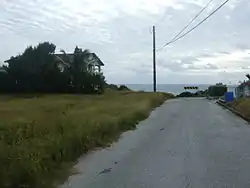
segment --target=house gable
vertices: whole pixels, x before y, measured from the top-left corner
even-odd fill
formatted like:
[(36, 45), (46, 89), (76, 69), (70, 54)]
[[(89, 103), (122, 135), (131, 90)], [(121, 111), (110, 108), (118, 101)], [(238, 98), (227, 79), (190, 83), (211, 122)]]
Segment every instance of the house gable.
[(104, 64), (100, 59), (95, 53), (91, 53), (88, 59), (88, 61), (92, 64), (96, 65), (97, 66), (104, 66)]
[[(90, 54), (87, 59), (84, 60), (89, 64), (91, 64), (97, 66), (104, 66), (104, 64), (100, 59), (95, 53), (90, 53)], [(67, 64), (69, 63), (65, 63), (69, 60), (71, 64), (74, 60), (74, 54), (72, 53), (68, 53), (67, 56), (70, 59), (65, 59), (65, 55), (63, 54), (53, 54), (55, 55), (57, 60), (62, 61), (63, 64)]]

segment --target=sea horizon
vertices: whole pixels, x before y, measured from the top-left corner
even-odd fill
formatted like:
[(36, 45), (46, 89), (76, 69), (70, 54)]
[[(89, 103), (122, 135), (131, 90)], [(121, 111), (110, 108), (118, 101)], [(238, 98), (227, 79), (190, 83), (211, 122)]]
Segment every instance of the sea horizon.
[[(214, 84), (157, 84), (157, 88), (156, 86), (157, 91), (162, 92), (166, 92), (171, 93), (175, 95), (177, 95), (183, 92), (188, 91), (194, 93), (201, 90), (206, 90), (210, 86)], [(125, 85), (132, 90), (137, 91), (145, 91), (150, 92), (148, 91), (153, 91), (153, 84), (123, 84)], [(227, 85), (228, 89), (228, 91), (230, 91), (234, 92), (236, 85)], [(198, 87), (198, 89), (185, 90), (184, 87), (186, 87), (189, 86)]]

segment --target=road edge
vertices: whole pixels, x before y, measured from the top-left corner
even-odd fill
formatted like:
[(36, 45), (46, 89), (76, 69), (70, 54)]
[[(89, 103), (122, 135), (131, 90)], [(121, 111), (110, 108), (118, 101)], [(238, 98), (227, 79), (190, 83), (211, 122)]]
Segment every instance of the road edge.
[(218, 100), (217, 99), (216, 103), (221, 106), (227, 109), (236, 115), (247, 121), (249, 123), (250, 123), (250, 119), (245, 116), (238, 111), (232, 108), (226, 104)]

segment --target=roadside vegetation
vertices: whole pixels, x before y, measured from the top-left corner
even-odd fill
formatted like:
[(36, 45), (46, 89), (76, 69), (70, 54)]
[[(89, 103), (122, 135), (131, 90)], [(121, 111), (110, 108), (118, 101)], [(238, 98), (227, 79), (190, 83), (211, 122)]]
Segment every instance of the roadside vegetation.
[[(208, 97), (206, 98), (211, 99), (214, 98), (212, 99), (218, 98), (224, 95), (224, 94), (227, 90), (226, 84), (225, 86), (223, 83), (217, 83), (214, 85), (212, 85), (207, 88), (209, 89), (204, 90), (200, 90), (194, 93), (187, 91), (183, 92), (176, 96), (179, 97)], [(188, 88), (187, 86), (186, 88)]]
[(227, 92), (227, 86), (225, 84), (221, 83), (217, 83), (214, 85), (209, 86), (208, 91), (208, 96), (214, 98), (218, 98), (222, 96), (224, 96), (225, 92)]
[[(46, 188), (53, 187), (53, 182), (60, 177), (67, 176), (67, 170), (78, 157), (92, 149), (98, 147), (106, 146), (119, 137), (122, 132), (134, 128), (137, 123), (147, 117), (152, 109), (160, 105), (167, 99), (173, 96), (169, 94), (157, 93), (134, 92), (124, 85), (119, 86), (106, 83), (105, 78), (101, 71), (102, 62), (96, 54), (93, 62), (93, 52), (76, 47), (73, 53), (68, 54), (62, 50), (60, 57), (55, 54), (56, 45), (48, 42), (45, 42), (33, 47), (27, 47), (24, 52), (9, 59), (0, 73), (0, 118), (0, 188)], [(95, 70), (97, 63), (99, 65), (97, 73)]]
[(240, 98), (230, 103), (228, 103), (228, 105), (237, 111), (245, 117), (249, 119), (250, 119), (250, 98)]
[(50, 187), (54, 179), (62, 172), (61, 168), (74, 161), (81, 155), (94, 148), (105, 146), (118, 138), (122, 132), (130, 129), (134, 129), (137, 123), (147, 117), (152, 109), (160, 105), (167, 99), (173, 97), (170, 94), (123, 91), (113, 91), (111, 89), (102, 95), (51, 94), (40, 95), (8, 95), (0, 96), (0, 162), (1, 166), (0, 171), (0, 187), (17, 188), (21, 187), (36, 188)]
[(177, 97), (206, 97), (207, 95), (207, 90), (201, 90), (199, 91), (198, 91), (194, 93), (192, 93), (188, 91), (183, 92), (176, 96)]

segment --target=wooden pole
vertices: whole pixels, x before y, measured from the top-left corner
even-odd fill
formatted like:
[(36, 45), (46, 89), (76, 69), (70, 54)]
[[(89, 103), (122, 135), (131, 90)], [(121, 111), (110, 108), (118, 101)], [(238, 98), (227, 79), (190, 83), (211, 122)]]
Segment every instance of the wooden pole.
[(153, 26), (153, 91), (156, 92), (156, 50), (155, 47), (156, 45), (155, 42), (156, 44), (155, 39), (155, 26)]

